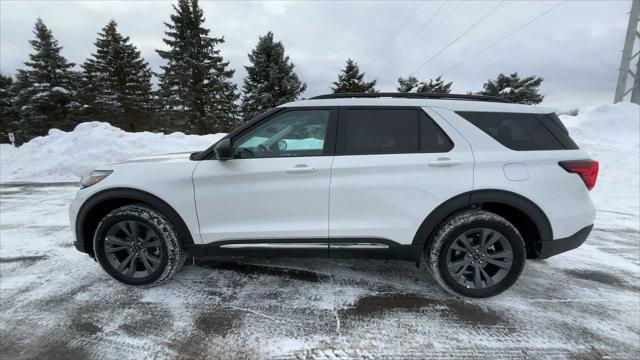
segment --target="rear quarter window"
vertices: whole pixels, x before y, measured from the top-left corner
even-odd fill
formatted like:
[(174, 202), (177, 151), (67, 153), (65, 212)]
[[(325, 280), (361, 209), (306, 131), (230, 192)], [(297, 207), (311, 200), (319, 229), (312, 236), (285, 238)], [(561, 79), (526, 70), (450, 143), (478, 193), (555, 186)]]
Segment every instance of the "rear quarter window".
[(420, 133), (421, 131), (420, 146), (420, 151), (424, 153), (442, 153), (450, 151), (453, 147), (453, 143), (441, 128), (425, 113), (421, 111)]
[(577, 145), (573, 142), (566, 131), (566, 128), (561, 128), (561, 124), (556, 124), (553, 118), (548, 115), (544, 115), (529, 113), (474, 112), (457, 112), (457, 114), (464, 118), (503, 145), (510, 149), (518, 151), (555, 150), (578, 149)]

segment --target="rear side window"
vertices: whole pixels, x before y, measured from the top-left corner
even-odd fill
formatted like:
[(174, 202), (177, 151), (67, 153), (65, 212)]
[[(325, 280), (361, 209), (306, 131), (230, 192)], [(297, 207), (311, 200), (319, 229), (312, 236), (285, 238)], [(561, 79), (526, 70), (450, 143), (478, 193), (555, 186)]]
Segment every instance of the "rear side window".
[[(561, 142), (557, 136), (563, 131), (557, 124), (553, 124), (553, 120), (545, 115), (540, 115), (528, 113), (472, 112), (456, 112), (458, 114), (489, 135), (506, 147), (513, 150), (522, 151), (545, 150), (562, 150), (566, 149), (577, 148), (566, 133), (564, 135), (571, 143), (570, 145), (566, 140)], [(553, 133), (548, 126), (554, 126)]]
[(345, 111), (346, 117), (340, 119), (341, 137), (339, 144), (339, 153), (346, 155), (385, 154), (419, 153), (419, 114), (417, 110), (411, 109), (349, 109)]

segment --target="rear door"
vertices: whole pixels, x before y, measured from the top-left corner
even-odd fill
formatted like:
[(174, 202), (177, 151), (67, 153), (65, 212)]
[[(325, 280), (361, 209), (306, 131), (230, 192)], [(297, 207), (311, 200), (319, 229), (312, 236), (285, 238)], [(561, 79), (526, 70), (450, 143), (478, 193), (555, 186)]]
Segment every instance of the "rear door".
[(330, 195), (329, 232), (331, 248), (361, 242), (365, 247), (374, 243), (391, 241), (401, 244), (411, 244), (420, 225), (430, 212), (443, 202), (458, 194), (471, 190), (473, 185), (473, 158), (469, 144), (461, 135), (436, 113), (428, 109), (397, 107), (379, 108), (353, 107), (340, 110), (335, 158), (333, 162)]

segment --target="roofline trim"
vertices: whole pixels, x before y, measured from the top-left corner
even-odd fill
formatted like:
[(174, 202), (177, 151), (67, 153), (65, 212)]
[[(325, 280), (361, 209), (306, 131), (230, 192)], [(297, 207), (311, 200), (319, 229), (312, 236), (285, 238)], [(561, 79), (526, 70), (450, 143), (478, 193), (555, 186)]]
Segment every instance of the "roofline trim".
[(383, 92), (381, 93), (340, 93), (319, 95), (308, 99), (309, 100), (334, 99), (345, 98), (380, 98), (384, 97), (393, 98), (406, 98), (429, 99), (454, 100), (468, 100), (492, 102), (511, 103), (509, 100), (497, 97), (491, 96), (467, 94), (451, 94), (429, 93), (403, 93)]

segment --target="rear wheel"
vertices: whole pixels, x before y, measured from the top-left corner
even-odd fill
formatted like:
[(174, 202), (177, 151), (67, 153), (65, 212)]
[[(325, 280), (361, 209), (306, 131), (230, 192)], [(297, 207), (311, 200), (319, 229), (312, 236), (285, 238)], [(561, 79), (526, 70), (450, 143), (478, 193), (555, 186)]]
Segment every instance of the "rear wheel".
[(427, 253), (429, 269), (439, 284), (449, 291), (455, 294), (478, 298), (494, 296), (507, 289), (515, 283), (522, 271), (526, 256), (524, 242), (518, 230), (504, 218), (489, 212), (478, 210), (472, 210), (457, 214), (448, 219), (439, 229)]
[(160, 213), (143, 205), (128, 205), (112, 211), (105, 216), (98, 225), (94, 238), (94, 247), (97, 260), (106, 272), (118, 281), (131, 285), (156, 285), (168, 279), (181, 268), (186, 257), (171, 223)]

